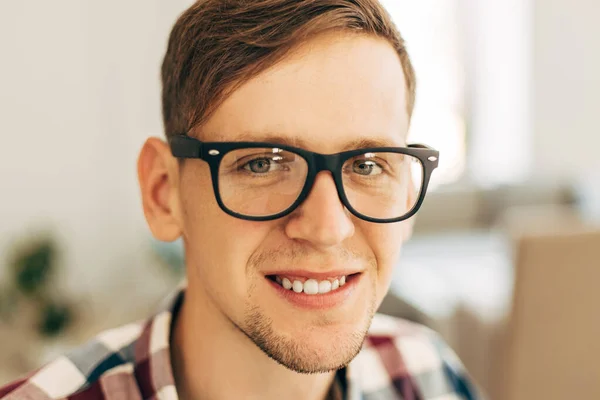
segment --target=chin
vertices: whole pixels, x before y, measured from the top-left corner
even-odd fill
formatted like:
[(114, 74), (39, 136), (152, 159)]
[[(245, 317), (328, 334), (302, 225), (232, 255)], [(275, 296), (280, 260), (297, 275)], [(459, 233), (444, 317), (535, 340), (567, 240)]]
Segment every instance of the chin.
[(360, 352), (372, 318), (372, 313), (365, 312), (360, 320), (344, 323), (332, 323), (324, 318), (309, 324), (295, 323), (293, 327), (288, 325), (285, 329), (277, 329), (271, 320), (255, 313), (246, 322), (244, 332), (267, 356), (289, 369), (299, 373), (322, 373), (336, 370), (345, 366)]
[(360, 351), (366, 334), (364, 331), (359, 330), (350, 333), (342, 332), (324, 337), (320, 334), (306, 334), (285, 340), (280, 339), (260, 343), (259, 347), (271, 358), (287, 368), (300, 373), (322, 373), (337, 370), (347, 365)]

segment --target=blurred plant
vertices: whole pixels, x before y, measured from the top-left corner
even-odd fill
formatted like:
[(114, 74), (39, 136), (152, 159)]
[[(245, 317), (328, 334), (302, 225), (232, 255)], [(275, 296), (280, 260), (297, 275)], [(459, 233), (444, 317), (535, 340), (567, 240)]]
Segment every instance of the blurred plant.
[(14, 280), (17, 288), (25, 295), (34, 296), (42, 292), (45, 284), (47, 284), (52, 275), (53, 269), (55, 268), (56, 254), (55, 244), (49, 238), (45, 238), (24, 251), (17, 253), (16, 257), (12, 264), (13, 268)]
[(54, 337), (63, 332), (72, 322), (74, 313), (71, 306), (59, 298), (53, 281), (58, 272), (58, 248), (54, 239), (49, 235), (39, 235), (34, 238), (15, 246), (13, 258), (9, 263), (9, 275), (4, 287), (0, 288), (0, 319), (8, 323), (12, 322), (19, 309), (27, 302), (34, 307), (37, 321), (34, 325), (38, 333), (47, 338)]
[(38, 326), (39, 332), (48, 337), (55, 337), (68, 327), (72, 318), (72, 311), (68, 306), (55, 303), (47, 303), (41, 313), (42, 318)]

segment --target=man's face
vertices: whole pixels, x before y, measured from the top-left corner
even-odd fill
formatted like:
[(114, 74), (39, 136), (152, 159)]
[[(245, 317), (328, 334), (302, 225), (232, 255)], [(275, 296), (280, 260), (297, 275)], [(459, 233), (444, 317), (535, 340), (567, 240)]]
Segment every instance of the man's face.
[[(327, 172), (319, 173), (307, 200), (290, 215), (274, 221), (256, 222), (234, 218), (224, 213), (217, 204), (213, 192), (209, 168), (204, 161), (188, 160), (181, 169), (178, 195), (182, 211), (180, 220), (186, 247), (189, 292), (197, 293), (189, 298), (202, 303), (190, 306), (207, 307), (218, 317), (229, 321), (271, 357), (291, 369), (300, 372), (323, 372), (345, 366), (359, 351), (372, 317), (388, 289), (393, 266), (399, 255), (401, 244), (410, 233), (410, 222), (379, 224), (363, 221), (351, 215), (340, 202), (332, 176)], [(338, 33), (323, 35), (306, 43), (273, 67), (241, 86), (215, 112), (196, 136), (203, 141), (264, 141), (273, 136), (283, 137), (309, 150), (327, 154), (346, 150), (349, 142), (376, 140), (403, 147), (409, 123), (407, 112), (405, 81), (397, 54), (387, 42), (369, 36)], [(346, 274), (346, 284), (326, 294), (312, 295), (287, 291), (275, 281), (285, 278), (302, 282), (312, 279), (339, 283)]]

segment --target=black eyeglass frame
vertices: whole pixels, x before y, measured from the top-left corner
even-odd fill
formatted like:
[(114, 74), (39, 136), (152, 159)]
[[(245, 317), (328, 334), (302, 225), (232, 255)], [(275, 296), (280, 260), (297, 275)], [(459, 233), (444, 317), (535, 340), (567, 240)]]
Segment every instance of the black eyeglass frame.
[[(439, 159), (439, 152), (431, 147), (421, 144), (410, 144), (406, 147), (388, 147), (364, 148), (326, 155), (291, 146), (262, 142), (204, 142), (186, 135), (176, 135), (169, 138), (168, 142), (173, 156), (182, 159), (201, 159), (209, 164), (214, 194), (218, 204), (223, 211), (230, 215), (241, 219), (253, 221), (267, 221), (281, 218), (291, 213), (308, 197), (318, 173), (328, 171), (332, 174), (340, 200), (345, 207), (355, 216), (366, 221), (377, 223), (391, 223), (403, 221), (413, 216), (420, 208), (424, 200), (432, 172), (438, 167)], [(301, 156), (307, 162), (308, 170), (304, 186), (295, 202), (286, 209), (276, 214), (265, 216), (251, 216), (235, 212), (226, 207), (221, 198), (219, 187), (219, 170), (222, 159), (228, 152), (244, 148), (276, 148), (292, 152)], [(401, 217), (386, 219), (373, 218), (362, 214), (352, 207), (346, 195), (343, 184), (342, 171), (343, 164), (350, 158), (369, 152), (385, 152), (403, 154), (417, 158), (420, 162), (423, 169), (421, 188), (418, 200), (410, 211)]]

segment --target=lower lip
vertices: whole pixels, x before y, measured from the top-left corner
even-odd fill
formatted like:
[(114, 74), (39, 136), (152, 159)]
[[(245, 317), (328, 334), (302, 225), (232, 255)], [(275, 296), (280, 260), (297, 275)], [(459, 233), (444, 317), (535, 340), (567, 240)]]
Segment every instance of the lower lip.
[(299, 308), (311, 310), (320, 310), (333, 308), (339, 306), (355, 291), (362, 274), (358, 274), (348, 277), (345, 285), (337, 289), (324, 294), (308, 295), (304, 293), (298, 293), (284, 288), (276, 282), (270, 279), (265, 277), (268, 283), (275, 289), (278, 294), (293, 305)]

